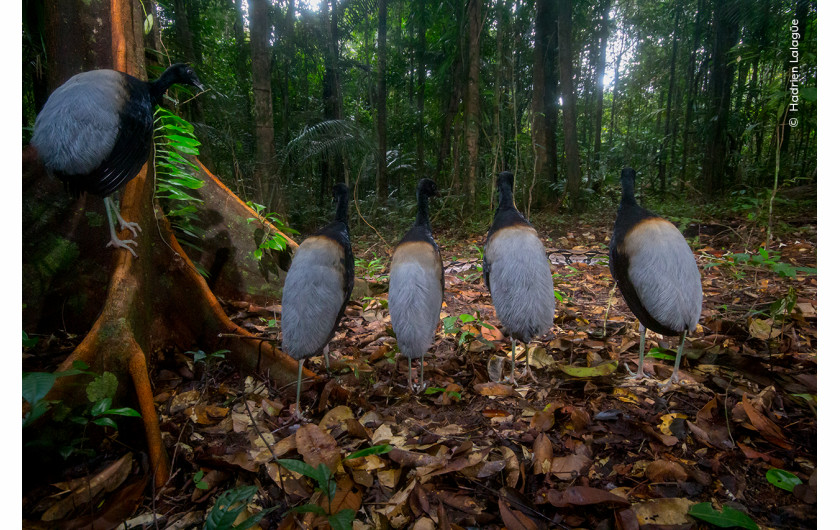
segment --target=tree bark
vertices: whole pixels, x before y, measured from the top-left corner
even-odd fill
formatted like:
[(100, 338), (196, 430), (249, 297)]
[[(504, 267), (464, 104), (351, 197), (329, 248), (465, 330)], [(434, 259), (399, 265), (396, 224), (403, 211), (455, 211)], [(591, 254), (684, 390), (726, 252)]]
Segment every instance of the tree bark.
[(560, 76), (560, 86), (563, 102), (563, 114), (564, 144), (567, 180), (566, 185), (566, 193), (572, 210), (577, 210), (581, 181), (580, 160), (577, 139), (576, 112), (576, 96), (573, 81), (572, 42), (572, 5), (571, 0), (559, 0), (558, 44)]
[(417, 88), (416, 97), (417, 121), (416, 144), (416, 171), (418, 180), (425, 177), (425, 164), (424, 133), (425, 129), (424, 116), (425, 95), (426, 65), (426, 33), (425, 4), (424, 0), (418, 0), (418, 11), (417, 16), (418, 20), (416, 57), (417, 65)]
[(249, 6), (251, 42), (252, 76), (253, 80), (255, 135), (254, 179), (257, 190), (256, 200), (266, 205), (270, 190), (269, 183), (275, 174), (274, 163), (274, 131), (272, 95), (270, 75), (270, 64), (268, 48), (268, 22), (269, 16), (267, 0), (250, 0)]
[(476, 185), (479, 161), (478, 152), (480, 113), (479, 69), (480, 51), (480, 37), (482, 24), (480, 0), (469, 0), (467, 6), (468, 40), (468, 70), (465, 107), (465, 136), (467, 155), (466, 180), (465, 184), (466, 200), (466, 213), (471, 213), (474, 209), (476, 197)]
[(529, 204), (536, 208), (543, 208), (552, 192), (549, 185), (557, 180), (557, 147), (556, 132), (558, 108), (557, 103), (557, 64), (558, 42), (557, 24), (559, 13), (556, 0), (538, 0), (536, 6), (535, 24), (534, 65), (532, 101), (532, 140), (534, 144), (534, 178), (529, 195)]
[(387, 154), (386, 107), (387, 94), (386, 89), (386, 43), (387, 21), (387, 0), (378, 0), (378, 31), (377, 54), (378, 71), (377, 112), (378, 149), (376, 183), (377, 193), (380, 203), (384, 203), (388, 195)]
[(604, 77), (606, 65), (606, 55), (609, 36), (609, 13), (611, 5), (611, 0), (602, 0), (601, 7), (601, 19), (599, 31), (599, 52), (598, 61), (596, 67), (596, 101), (594, 133), (593, 164), (596, 174), (600, 169), (600, 161), (601, 153), (604, 93), (603, 77)]
[(729, 149), (728, 127), (731, 92), (734, 70), (728, 58), (729, 52), (737, 43), (739, 24), (739, 7), (737, 2), (728, 2), (724, 0), (715, 0), (713, 18), (714, 38), (712, 50), (712, 60), (710, 86), (709, 116), (710, 128), (706, 139), (705, 156), (703, 162), (703, 178), (705, 194), (710, 197), (722, 194), (726, 187), (730, 173), (727, 160)]

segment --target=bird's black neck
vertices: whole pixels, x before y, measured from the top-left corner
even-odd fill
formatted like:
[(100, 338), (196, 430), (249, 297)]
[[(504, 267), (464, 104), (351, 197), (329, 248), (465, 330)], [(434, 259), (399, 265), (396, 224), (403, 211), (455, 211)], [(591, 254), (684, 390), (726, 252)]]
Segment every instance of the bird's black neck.
[(429, 210), (429, 196), (423, 193), (418, 193), (417, 200), (418, 208), (415, 222), (415, 226), (421, 226), (430, 229)]
[(497, 208), (497, 212), (500, 211), (512, 209), (516, 209), (515, 208), (513, 200), (513, 195), (511, 186), (507, 183), (503, 183), (498, 186), (499, 194), (499, 203)]
[(635, 178), (622, 176), (621, 180), (622, 194), (620, 205), (626, 207), (636, 206), (637, 202), (635, 198)]
[(336, 212), (334, 220), (338, 222), (344, 223), (345, 225), (349, 225), (348, 220), (349, 198), (346, 193), (338, 193), (336, 198), (337, 202)]
[(160, 78), (149, 83), (149, 90), (150, 96), (155, 104), (160, 104), (163, 98), (163, 96), (170, 87), (178, 81), (176, 72), (173, 68), (169, 68), (164, 71)]

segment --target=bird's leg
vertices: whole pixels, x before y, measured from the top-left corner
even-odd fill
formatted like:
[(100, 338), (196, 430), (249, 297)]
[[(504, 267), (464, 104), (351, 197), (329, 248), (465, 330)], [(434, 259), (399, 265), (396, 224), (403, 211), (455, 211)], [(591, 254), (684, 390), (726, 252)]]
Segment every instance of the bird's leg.
[(300, 410), (300, 398), (301, 386), (303, 363), (303, 359), (298, 360), (298, 373), (296, 395), (296, 402), (295, 415), (298, 419), (303, 417)]
[(420, 363), (420, 385), (418, 390), (422, 392), (424, 388), (424, 356), (425, 355), (421, 354)]
[(407, 357), (408, 363), (408, 387), (411, 392), (414, 393), (414, 388), (412, 378), (412, 359), (409, 357)]
[[(114, 227), (114, 220), (113, 216), (115, 213), (117, 217), (123, 224), (124, 222), (118, 212), (118, 207), (113, 203), (109, 197), (105, 197), (104, 200), (111, 238), (105, 247), (123, 248), (129, 251), (137, 259), (137, 255), (130, 245), (137, 245), (137, 242), (131, 239), (126, 240), (122, 240), (117, 237)], [(121, 229), (126, 227), (123, 226)]]
[(511, 337), (511, 372), (509, 380), (510, 384), (516, 385), (515, 376), (515, 354), (516, 340)]
[(683, 351), (685, 339), (686, 339), (687, 331), (682, 331), (681, 338), (676, 358), (673, 372), (669, 382), (673, 383), (679, 383), (679, 368)]
[[(638, 368), (636, 373), (629, 378), (633, 379), (637, 379), (649, 377), (644, 371), (645, 342), (646, 333), (646, 329), (644, 325), (640, 323), (640, 327), (639, 331), (640, 335), (640, 354)], [(628, 372), (630, 371), (628, 366)]]
[(114, 213), (117, 219), (120, 224), (120, 230), (127, 229), (131, 231), (133, 237), (136, 237), (142, 230), (139, 224), (135, 222), (129, 222), (124, 220), (121, 216), (118, 205), (118, 201), (113, 200), (109, 197), (105, 199), (111, 201)]
[(328, 344), (324, 346), (323, 355), (324, 353), (325, 365), (326, 370), (329, 374), (330, 369), (329, 360), (329, 344)]

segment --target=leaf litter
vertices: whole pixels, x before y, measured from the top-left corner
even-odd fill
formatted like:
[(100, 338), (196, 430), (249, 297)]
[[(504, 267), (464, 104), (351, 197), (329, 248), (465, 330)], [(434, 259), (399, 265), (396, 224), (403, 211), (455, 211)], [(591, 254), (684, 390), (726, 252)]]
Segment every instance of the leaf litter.
[[(661, 392), (652, 381), (629, 380), (625, 366), (634, 371), (638, 360), (638, 324), (612, 285), (603, 244), (593, 249), (593, 241), (609, 241), (610, 226), (589, 226), (585, 232), (547, 232), (546, 242), (559, 296), (552, 331), (517, 351), (517, 372), (524, 375), (526, 346), (536, 381), (519, 376), (519, 386), (494, 381), (493, 359), (510, 369), (510, 341), (504, 337), (480, 273), (471, 242), (439, 240), (444, 260), (446, 287), (442, 317), (472, 316), (440, 329), (424, 363), (428, 392), (412, 395), (405, 386), (406, 361), (397, 350), (387, 309), (387, 285), (381, 276), (365, 279), (368, 298), (352, 301), (330, 347), (332, 374), (307, 382), (301, 397), (307, 419), (301, 423), (293, 418), (294, 386), (274, 387), (259, 374), (240, 374), (223, 361), (212, 368), (195, 366), (187, 355), (160, 354), (154, 366), (160, 427), (173, 465), (173, 477), (154, 499), (136, 488), (144, 467), (123, 458), (89, 476), (97, 499), (132, 491), (135, 513), (163, 528), (185, 528), (202, 523), (218, 495), (239, 485), (258, 486), (242, 517), (280, 505), (260, 523), (266, 528), (329, 527), (325, 515), (288, 512), (310, 502), (332, 515), (349, 508), (355, 515), (353, 530), (389, 528), (658, 528), (665, 525), (698, 525), (698, 521), (782, 527), (816, 524), (816, 276), (804, 274), (782, 278), (771, 270), (727, 261), (723, 249), (736, 242), (700, 235), (694, 244), (703, 275), (704, 305), (700, 324), (687, 343), (679, 387)], [(36, 519), (66, 510), (66, 517), (81, 515), (89, 495), (70, 483), (52, 486), (55, 499), (25, 499), (25, 513)], [(277, 332), (264, 322), (282, 309), (227, 301), (240, 324), (278, 340)], [(816, 250), (808, 226), (782, 249), (782, 257), (800, 266), (814, 266)], [(333, 478), (331, 499), (308, 477), (277, 464), (277, 459), (296, 459), (315, 467), (324, 463)], [(674, 361), (646, 358), (646, 370), (662, 381), (669, 376)], [(650, 347), (673, 355), (677, 339), (648, 333)], [(346, 460), (354, 451), (388, 443), (392, 451)], [(794, 292), (795, 302), (780, 312), (777, 302)], [(316, 356), (307, 365), (323, 376), (323, 360)]]

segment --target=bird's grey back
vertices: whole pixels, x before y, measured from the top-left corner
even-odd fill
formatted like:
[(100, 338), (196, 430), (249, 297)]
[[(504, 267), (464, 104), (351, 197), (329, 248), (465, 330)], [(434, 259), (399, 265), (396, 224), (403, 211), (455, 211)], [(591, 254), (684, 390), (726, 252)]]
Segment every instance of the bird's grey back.
[(439, 256), (432, 245), (424, 241), (404, 243), (398, 246), (393, 258), (390, 273), (389, 298), (389, 308), (392, 324), (401, 352), (411, 359), (417, 358), (424, 354), (432, 345), (439, 320), (442, 301), (441, 276), (442, 272)]
[(680, 232), (675, 226), (666, 220), (659, 219), (647, 222), (630, 231), (625, 238), (623, 246), (629, 261), (628, 276), (644, 307), (654, 319), (674, 330), (679, 331), (685, 330), (692, 331), (698, 323), (702, 307), (702, 290), (701, 279), (693, 253)]
[(294, 359), (299, 360), (319, 353), (332, 337), (334, 325), (344, 302), (344, 271), (341, 261), (345, 253), (342, 247), (330, 239), (322, 236), (314, 236), (305, 240), (297, 250), (285, 281), (282, 298), (281, 319), (283, 350)]
[(489, 279), (493, 302), (498, 318), (511, 336), (526, 342), (547, 332), (553, 323), (555, 305), (551, 270), (542, 244), (533, 228), (526, 225), (517, 225), (497, 231), (488, 242), (485, 249), (485, 259), (490, 268)]
[(84, 175), (94, 170), (111, 152), (119, 132), (119, 113), (128, 95), (123, 74), (112, 70), (95, 70), (75, 75), (53, 92), (37, 117), (31, 142), (37, 149), (46, 168), (52, 172), (59, 172), (70, 175)]

